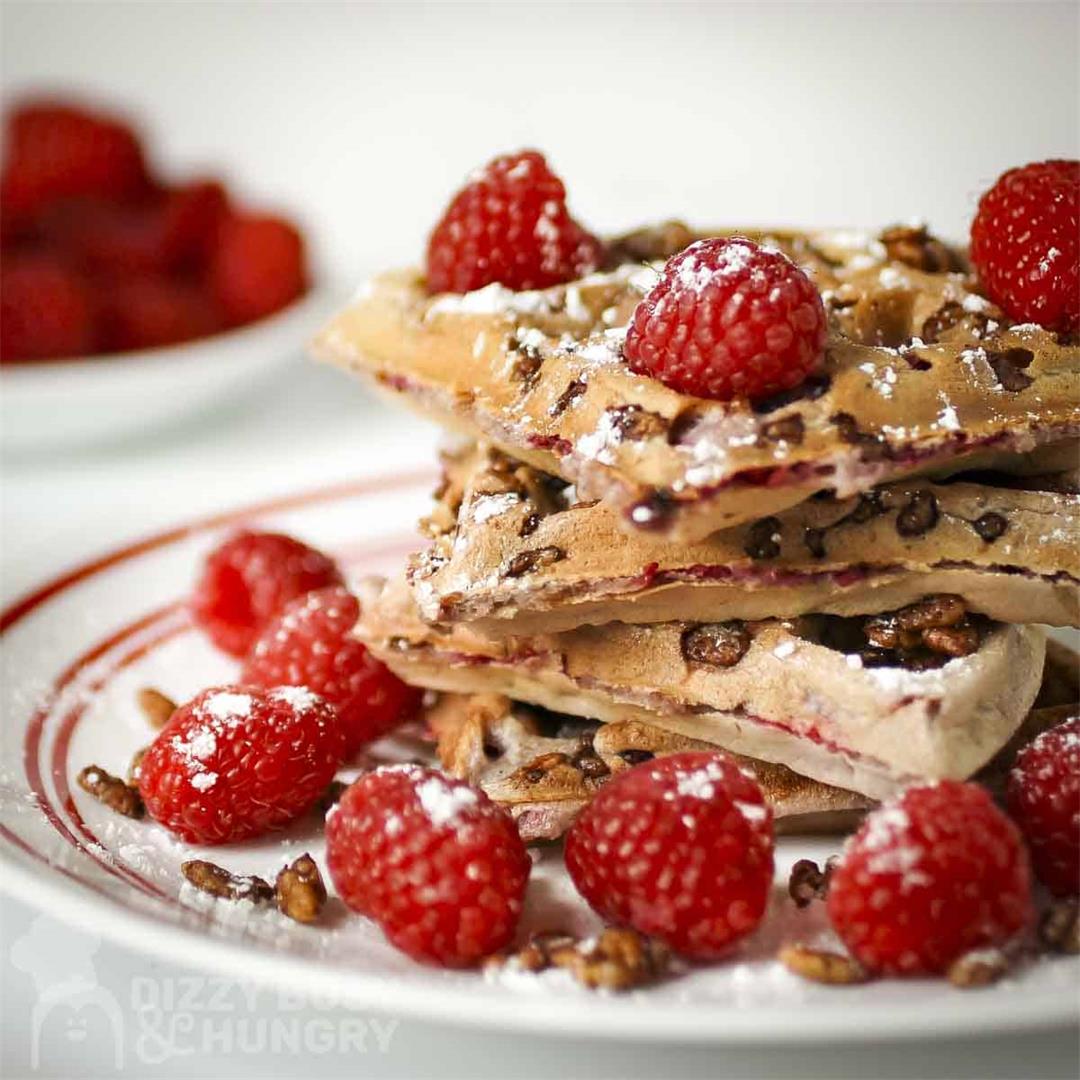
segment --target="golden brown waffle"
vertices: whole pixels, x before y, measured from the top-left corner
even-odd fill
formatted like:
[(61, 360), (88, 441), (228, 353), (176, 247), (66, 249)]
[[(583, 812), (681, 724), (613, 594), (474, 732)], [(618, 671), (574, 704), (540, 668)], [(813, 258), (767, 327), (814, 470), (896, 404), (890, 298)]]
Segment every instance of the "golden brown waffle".
[[(717, 749), (713, 744), (679, 735), (634, 719), (600, 725), (565, 716), (554, 716), (494, 694), (469, 695), (443, 694), (426, 715), (436, 736), (439, 760), (449, 774), (470, 781), (511, 812), (525, 840), (554, 839), (562, 835), (577, 814), (610, 777), (640, 761), (681, 751)], [(742, 766), (754, 773), (777, 820), (778, 833), (845, 831), (874, 802), (867, 797), (810, 780), (782, 766), (735, 755)]]
[[(777, 517), (726, 530), (696, 544), (679, 544), (651, 533), (621, 534), (615, 514), (604, 503), (582, 503), (557, 480), (481, 445), (444, 454), (444, 479), (426, 528), (434, 544), (411, 561), (409, 575), (422, 616), (430, 622), (468, 622), (487, 634), (538, 634), (615, 621), (638, 623), (790, 617), (812, 612), (852, 615), (892, 610), (932, 593), (958, 594), (973, 609), (999, 621), (1073, 625), (1080, 623), (1080, 494), (1051, 490), (1023, 490), (980, 482), (937, 483), (925, 478), (899, 481), (848, 500), (812, 499)], [(1061, 477), (1049, 477), (1045, 486), (1061, 488)]]
[(606, 721), (639, 720), (752, 757), (784, 765), (821, 782), (879, 798), (914, 780), (970, 777), (996, 753), (1022, 721), (1039, 690), (1046, 638), (1035, 628), (990, 623), (974, 651), (932, 670), (912, 670), (895, 662), (871, 667), (844, 643), (851, 622), (821, 615), (795, 624), (776, 619), (744, 626), (668, 623), (640, 626), (619, 623), (527, 638), (489, 638), (460, 623), (445, 631), (422, 622), (403, 579), (389, 585), (373, 580), (362, 586), (358, 634), (378, 657), (409, 682), (441, 691), (500, 694), (555, 710)]
[(721, 529), (782, 511), (825, 489), (845, 498), (897, 477), (975, 467), (1002, 467), (1050, 471), (1038, 448), (1059, 444), (1050, 457), (1060, 462), (1076, 448), (1060, 446), (1080, 434), (1080, 347), (1034, 325), (1012, 325), (976, 291), (959, 254), (915, 230), (886, 233), (879, 239), (845, 233), (742, 232), (782, 248), (808, 271), (822, 291), (831, 319), (824, 369), (795, 392), (753, 406), (691, 398), (631, 372), (620, 355), (626, 325), (635, 306), (654, 281), (664, 258), (696, 238), (686, 227), (669, 224), (614, 243), (613, 269), (550, 290), (515, 293), (495, 284), (469, 294), (429, 297), (419, 271), (388, 273), (372, 281), (316, 339), (316, 354), (361, 374), (449, 426), (490, 441), (512, 456), (573, 483), (582, 499), (604, 498), (623, 525), (693, 542)]

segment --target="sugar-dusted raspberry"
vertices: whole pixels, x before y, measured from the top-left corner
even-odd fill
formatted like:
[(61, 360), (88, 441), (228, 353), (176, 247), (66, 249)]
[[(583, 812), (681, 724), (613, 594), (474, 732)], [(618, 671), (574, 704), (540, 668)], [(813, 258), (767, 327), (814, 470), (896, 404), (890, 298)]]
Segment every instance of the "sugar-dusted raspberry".
[(251, 322), (283, 308), (303, 293), (307, 286), (307, 272), (304, 242), (296, 228), (282, 219), (267, 216), (236, 215), (226, 218), (218, 231), (210, 268), (210, 283), (228, 323), (235, 325)]
[(220, 317), (210, 297), (196, 285), (162, 277), (146, 276), (111, 283), (101, 289), (102, 345), (108, 352), (161, 347), (207, 336), (220, 328)]
[(345, 740), (334, 708), (305, 688), (280, 687), (265, 691), (232, 685), (207, 690), (176, 710), (140, 762), (139, 788), (149, 815), (188, 842), (203, 844), (229, 843), (253, 837), (285, 825), (310, 809), (325, 790), (344, 756)]
[(190, 605), (194, 620), (220, 649), (243, 658), (271, 620), (292, 600), (314, 590), (342, 583), (341, 572), (329, 557), (296, 539), (280, 534), (245, 530), (235, 534), (210, 553), (194, 590)]
[(755, 929), (763, 917), (773, 879), (773, 816), (756, 781), (722, 753), (687, 752), (640, 764), (614, 777), (579, 816), (565, 840), (565, 862), (576, 887), (593, 908), (605, 918), (659, 939), (688, 957), (707, 959), (721, 955), (732, 943)]
[(714, 238), (694, 243), (667, 262), (659, 280), (634, 310), (623, 352), (633, 371), (653, 377), (684, 394), (721, 400), (764, 397), (799, 385), (820, 363), (826, 337), (826, 319), (820, 295), (809, 277), (783, 254), (745, 239)]
[(1055, 896), (1080, 895), (1080, 717), (1074, 717), (1039, 736), (1019, 753), (1008, 778), (1007, 801), (1009, 812), (1020, 828), (1028, 845), (1035, 874)]
[(92, 294), (81, 277), (60, 260), (44, 254), (5, 255), (0, 273), (0, 361), (40, 360), (80, 356), (92, 352), (96, 344), (95, 307)]
[(470, 177), (467, 183), (455, 196), (430, 236), (427, 254), (427, 283), (430, 292), (468, 292), (496, 282), (515, 290), (544, 288), (580, 277), (596, 269), (601, 259), (601, 243), (568, 215), (565, 188), (539, 152), (530, 150), (497, 157)]
[(1030, 925), (1033, 913), (1028, 859), (1016, 827), (994, 804), (984, 789), (972, 783), (946, 781), (911, 788), (872, 813), (847, 844), (842, 860), (831, 876), (827, 902), (831, 923), (857, 960), (870, 970), (896, 974), (940, 973), (962, 954), (976, 948), (1003, 944)]
[(981, 198), (971, 229), (970, 257), (990, 298), (1016, 320), (1034, 322), (1054, 331), (1076, 332), (1080, 327), (1080, 160), (1051, 160), (1010, 169)]
[(479, 790), (431, 769), (409, 765), (380, 768), (363, 776), (350, 786), (326, 820), (327, 864), (338, 894), (349, 907), (376, 920), (395, 946), (418, 960), (456, 967), (468, 966), (509, 944), (518, 921), (531, 863), (512, 818)]
[(105, 196), (115, 199), (130, 199), (144, 194), (151, 186), (137, 137), (125, 124), (115, 119), (57, 102), (32, 101), (14, 110), (8, 120), (5, 136), (3, 191), (6, 213), (24, 217), (35, 214), (44, 206), (57, 199), (87, 196)]
[(383, 735), (414, 713), (419, 705), (423, 692), (399, 680), (382, 662), (373, 657), (352, 632), (359, 615), (359, 602), (344, 587), (336, 586), (311, 592), (289, 603), (266, 628), (249, 653), (240, 681), (255, 686), (304, 685), (336, 706), (344, 730), (350, 754)]

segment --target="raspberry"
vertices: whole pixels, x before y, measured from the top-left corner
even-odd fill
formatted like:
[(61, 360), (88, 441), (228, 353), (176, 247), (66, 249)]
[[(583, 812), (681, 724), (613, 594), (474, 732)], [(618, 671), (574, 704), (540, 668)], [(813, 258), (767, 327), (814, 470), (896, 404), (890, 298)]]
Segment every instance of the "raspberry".
[(150, 185), (142, 152), (135, 134), (116, 119), (60, 103), (31, 102), (16, 110), (8, 119), (5, 150), (4, 195), (10, 213), (29, 217), (53, 200), (83, 196), (104, 196), (125, 200), (145, 193)]
[(468, 292), (496, 282), (515, 290), (544, 288), (577, 278), (597, 268), (601, 257), (601, 243), (572, 219), (566, 209), (564, 184), (550, 169), (543, 155), (533, 150), (498, 157), (470, 177), (468, 183), (455, 196), (430, 236), (427, 254), (427, 279), (429, 292)]
[(896, 974), (940, 973), (965, 952), (980, 947), (1003, 944), (1030, 924), (1033, 912), (1028, 861), (1016, 827), (993, 803), (986, 791), (975, 784), (946, 780), (936, 784), (912, 787), (871, 814), (847, 844), (842, 861), (831, 876), (827, 902), (831, 923), (857, 960), (870, 970)]
[(1028, 845), (1035, 874), (1052, 893), (1059, 896), (1080, 894), (1080, 717), (1074, 717), (1039, 736), (1018, 754), (1007, 783), (1007, 803), (1010, 814), (1018, 824)]
[(658, 282), (634, 310), (626, 338), (623, 354), (634, 372), (656, 378), (681, 393), (721, 400), (764, 397), (799, 385), (819, 365), (826, 338), (826, 319), (821, 298), (809, 277), (783, 254), (743, 239), (716, 238), (696, 242), (667, 262)]
[(106, 349), (119, 351), (164, 346), (206, 336), (215, 332), (220, 326), (219, 316), (210, 298), (196, 286), (163, 278), (147, 277), (110, 284), (104, 291), (103, 310), (103, 336)]
[(340, 571), (330, 558), (296, 539), (280, 534), (264, 532), (242, 531), (223, 543), (208, 556), (201, 576), (196, 585), (191, 603), (194, 620), (219, 648), (235, 656), (244, 657), (271, 620), (278, 615), (288, 602), (313, 590), (343, 583)]
[(226, 219), (219, 230), (210, 268), (211, 286), (228, 322), (237, 325), (254, 321), (286, 306), (306, 290), (306, 266), (303, 240), (295, 228), (287, 222), (273, 217), (235, 216)]
[(140, 762), (139, 788), (149, 815), (188, 842), (203, 844), (229, 843), (257, 836), (285, 825), (306, 812), (325, 791), (344, 755), (344, 737), (333, 707), (302, 687), (280, 687), (266, 691), (233, 686), (207, 689), (175, 712)]
[(39, 230), (57, 248), (70, 250), (74, 258), (89, 272), (108, 275), (112, 277), (202, 271), (206, 266), (227, 208), (224, 192), (220, 185), (208, 180), (168, 191), (155, 198), (131, 204), (101, 199), (69, 200), (51, 207), (40, 215)]
[(970, 256), (990, 298), (1016, 320), (1034, 322), (1054, 331), (1075, 332), (1080, 328), (1080, 162), (1073, 160), (1051, 160), (1009, 170), (982, 196), (971, 228)]
[(5, 255), (0, 273), (0, 361), (41, 360), (84, 355), (95, 351), (95, 310), (92, 297), (81, 277), (55, 258), (45, 255)]
[(605, 786), (572, 826), (565, 843), (565, 862), (578, 891), (601, 916), (657, 938), (688, 957), (708, 959), (721, 955), (733, 942), (754, 930), (763, 917), (773, 879), (773, 817), (756, 782), (724, 754), (689, 752), (644, 763), (617, 775)]
[(390, 942), (416, 959), (453, 967), (468, 966), (510, 943), (519, 917), (531, 863), (512, 818), (481, 791), (430, 769), (410, 765), (379, 768), (351, 784), (326, 821), (327, 865), (339, 895), (350, 908), (379, 922)]
[(168, 260), (162, 246), (162, 209), (158, 202), (128, 205), (102, 199), (78, 199), (55, 204), (43, 211), (39, 219), (39, 230), (49, 243), (59, 249), (68, 251), (73, 259), (87, 274), (116, 276), (160, 274), (168, 270)]
[(162, 245), (170, 269), (187, 269), (200, 270), (207, 266), (217, 243), (218, 235), (228, 215), (228, 202), (225, 190), (220, 182), (212, 180), (199, 180), (170, 190), (166, 196), (162, 219)]
[(423, 693), (401, 681), (381, 662), (373, 657), (352, 632), (359, 615), (359, 602), (344, 587), (336, 586), (311, 592), (290, 602), (265, 629), (248, 656), (241, 681), (254, 686), (301, 685), (310, 689), (336, 706), (351, 754), (384, 734), (417, 710)]

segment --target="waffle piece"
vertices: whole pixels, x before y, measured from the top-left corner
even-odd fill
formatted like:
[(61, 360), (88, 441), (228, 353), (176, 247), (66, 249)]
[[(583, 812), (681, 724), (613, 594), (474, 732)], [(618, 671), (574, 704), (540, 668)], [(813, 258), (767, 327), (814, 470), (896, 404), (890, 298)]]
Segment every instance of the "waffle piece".
[[(487, 634), (538, 634), (615, 621), (638, 623), (789, 617), (811, 612), (853, 615), (891, 610), (933, 593), (959, 594), (970, 609), (1000, 621), (1072, 625), (1080, 624), (1080, 494), (995, 486), (991, 481), (938, 483), (925, 479), (902, 480), (849, 500), (812, 499), (778, 516), (722, 531), (697, 544), (676, 544), (650, 533), (620, 534), (615, 514), (603, 503), (582, 503), (557, 480), (488, 448), (472, 445), (444, 455), (445, 478), (427, 528), (435, 543), (411, 561), (409, 575), (422, 616), (432, 622), (468, 621)], [(1041, 480), (1052, 489), (1068, 486), (1060, 477)]]
[[(552, 840), (562, 836), (598, 789), (619, 771), (651, 758), (684, 751), (718, 749), (713, 744), (673, 733), (640, 721), (618, 721), (606, 724), (553, 713), (494, 694), (442, 694), (426, 712), (426, 720), (436, 736), (439, 760), (446, 771), (477, 786), (512, 814), (525, 841)], [(758, 780), (774, 815), (777, 834), (842, 833), (850, 831), (876, 800), (803, 777), (784, 766), (733, 754)], [(1078, 714), (1076, 702), (1031, 710), (1012, 738), (974, 778), (1000, 795), (1017, 752), (1040, 733)], [(1048, 650), (1044, 690), (1053, 664)], [(1075, 672), (1076, 654), (1070, 657)]]
[(819, 615), (794, 623), (772, 619), (758, 624), (611, 624), (528, 638), (490, 638), (461, 623), (443, 631), (421, 621), (404, 578), (389, 585), (375, 580), (363, 584), (358, 634), (378, 657), (409, 682), (441, 691), (502, 694), (554, 710), (606, 721), (639, 720), (752, 757), (780, 764), (824, 783), (881, 799), (913, 780), (969, 777), (993, 756), (1021, 723), (1037, 693), (1045, 652), (1045, 636), (1036, 628), (989, 623), (981, 632), (975, 627), (944, 628), (938, 644), (975, 650), (930, 670), (913, 670), (903, 663), (928, 661), (917, 651), (908, 662), (882, 648), (893, 628), (885, 619), (872, 631), (870, 648), (861, 621)]
[(466, 295), (428, 296), (418, 270), (377, 276), (321, 333), (314, 346), (318, 356), (374, 379), (376, 384), (448, 426), (494, 443), (514, 457), (575, 484), (582, 499), (604, 498), (629, 529), (652, 529), (679, 541), (697, 541), (715, 531), (782, 511), (825, 489), (844, 499), (890, 479), (977, 466), (1051, 470), (1076, 448), (1057, 445), (1048, 460), (1033, 451), (1080, 435), (1080, 347), (1032, 324), (1014, 325), (976, 292), (960, 255), (914, 229), (897, 239), (897, 229), (876, 240), (841, 232), (748, 234), (785, 250), (814, 277), (830, 312), (830, 332), (823, 369), (796, 391), (751, 406), (690, 398), (629, 370), (620, 353), (628, 320), (667, 256), (696, 238), (684, 226), (668, 225), (611, 244), (613, 269), (549, 290), (515, 293), (495, 284)]
[[(580, 811), (610, 777), (640, 761), (681, 751), (717, 749), (713, 744), (673, 733), (635, 719), (601, 724), (574, 717), (551, 714), (495, 694), (443, 694), (426, 715), (436, 736), (439, 761), (451, 775), (470, 781), (511, 811), (525, 840), (555, 839), (563, 834)], [(754, 773), (775, 816), (779, 833), (847, 831), (873, 801), (862, 795), (821, 784), (781, 766), (736, 755), (741, 765)]]

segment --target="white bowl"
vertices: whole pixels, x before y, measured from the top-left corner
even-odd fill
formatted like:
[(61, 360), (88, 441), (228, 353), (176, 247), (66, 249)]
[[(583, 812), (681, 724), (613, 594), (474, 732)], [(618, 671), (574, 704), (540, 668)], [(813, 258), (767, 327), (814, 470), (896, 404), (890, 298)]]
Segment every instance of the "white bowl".
[(19, 453), (113, 441), (154, 430), (227, 399), (257, 379), (302, 354), (310, 337), (330, 312), (336, 295), (330, 290), (316, 287), (281, 311), (249, 325), (182, 344), (75, 360), (8, 364), (0, 372), (0, 443), (5, 451)]

